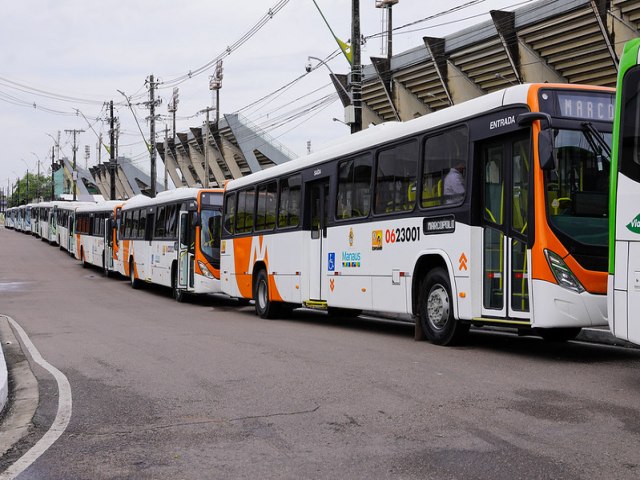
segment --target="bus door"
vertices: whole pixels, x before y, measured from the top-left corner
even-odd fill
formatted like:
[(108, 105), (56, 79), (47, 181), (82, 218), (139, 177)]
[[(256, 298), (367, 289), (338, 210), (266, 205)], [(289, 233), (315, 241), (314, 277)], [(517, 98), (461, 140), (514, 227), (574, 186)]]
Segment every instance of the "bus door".
[(329, 196), (329, 178), (307, 183), (306, 189), (307, 205), (309, 205), (310, 235), (308, 262), (309, 282), (309, 299), (314, 300), (321, 300), (326, 299), (326, 292), (323, 291), (323, 267), (326, 253), (327, 227)]
[(176, 251), (177, 257), (177, 283), (176, 287), (179, 289), (188, 290), (189, 284), (189, 279), (191, 275), (191, 266), (194, 260), (193, 255), (190, 248), (190, 244), (196, 240), (191, 233), (191, 225), (190, 212), (186, 211), (180, 211), (179, 216), (179, 226), (178, 239)]
[(483, 248), (483, 296), (482, 313), (483, 317), (507, 318), (516, 321), (530, 321), (529, 292), (529, 259), (527, 254), (529, 175), (531, 165), (530, 152), (530, 138), (528, 133), (507, 136), (484, 143), (481, 148), (482, 188)]
[(57, 235), (57, 220), (58, 208), (57, 206), (53, 206), (51, 210), (50, 217), (50, 225), (49, 240), (54, 242), (58, 242)]
[(104, 242), (105, 248), (104, 252), (105, 258), (105, 263), (104, 264), (107, 271), (114, 271), (113, 250), (114, 247), (113, 242), (113, 221), (111, 217), (104, 219)]

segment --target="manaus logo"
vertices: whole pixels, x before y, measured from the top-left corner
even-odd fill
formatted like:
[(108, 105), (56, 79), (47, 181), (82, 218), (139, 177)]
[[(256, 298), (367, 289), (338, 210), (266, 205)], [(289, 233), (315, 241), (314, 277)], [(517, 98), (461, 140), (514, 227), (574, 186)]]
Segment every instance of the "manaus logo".
[(638, 234), (640, 234), (640, 214), (638, 214), (626, 227), (632, 232)]

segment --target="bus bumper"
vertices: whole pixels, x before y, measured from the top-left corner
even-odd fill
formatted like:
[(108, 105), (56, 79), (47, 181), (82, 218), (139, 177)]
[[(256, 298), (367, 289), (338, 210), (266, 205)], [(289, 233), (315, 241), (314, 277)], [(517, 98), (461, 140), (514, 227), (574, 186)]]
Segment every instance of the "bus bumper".
[(533, 309), (532, 327), (542, 328), (573, 327), (608, 326), (607, 313), (607, 295), (595, 294), (587, 292), (577, 293), (546, 281), (538, 280), (533, 280), (532, 285), (533, 290), (532, 297), (534, 302)]

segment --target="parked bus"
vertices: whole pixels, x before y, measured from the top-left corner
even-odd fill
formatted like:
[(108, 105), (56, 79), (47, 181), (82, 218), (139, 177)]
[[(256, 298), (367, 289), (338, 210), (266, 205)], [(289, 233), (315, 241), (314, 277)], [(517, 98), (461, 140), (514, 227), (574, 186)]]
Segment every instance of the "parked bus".
[(617, 85), (616, 111), (613, 135), (612, 172), (610, 202), (610, 236), (608, 302), (609, 324), (612, 333), (619, 338), (640, 344), (640, 318), (637, 313), (640, 309), (640, 57), (640, 38), (626, 43), (620, 62)]
[(38, 222), (38, 230), (35, 235), (44, 241), (49, 241), (49, 218), (51, 207), (51, 202), (42, 202), (37, 204), (38, 214), (37, 212)]
[(91, 265), (105, 269), (107, 264), (107, 258), (108, 254), (105, 241), (108, 221), (111, 217), (113, 210), (116, 205), (120, 205), (122, 201), (114, 200), (79, 206), (75, 211), (75, 224), (74, 228), (75, 248), (74, 250), (76, 259), (81, 260), (85, 268)]
[(15, 215), (15, 207), (11, 207), (6, 209), (5, 216), (5, 228), (10, 229), (14, 229)]
[(451, 344), (463, 339), (471, 324), (508, 326), (552, 340), (573, 339), (583, 326), (608, 325), (606, 317), (609, 161), (601, 155), (598, 141), (611, 142), (614, 89), (560, 84), (534, 84), (511, 87), (402, 123), (389, 123), (369, 128), (323, 151), (229, 182), (226, 186), (221, 258), (222, 291), (233, 297), (254, 298), (257, 314), (267, 319), (299, 305), (355, 315), (363, 310), (411, 314), (416, 320), (416, 335), (438, 344)]
[(75, 213), (76, 209), (82, 206), (91, 206), (97, 204), (94, 202), (53, 201), (51, 205), (49, 216), (49, 241), (54, 245), (58, 245), (60, 249), (66, 251), (75, 256), (73, 233), (75, 221)]
[(122, 205), (119, 235), (119, 257), (122, 261), (122, 274), (130, 278), (132, 287), (137, 288), (142, 281), (171, 287), (176, 300), (181, 301), (189, 294), (215, 293), (220, 292), (220, 235), (223, 191), (218, 189), (179, 188), (159, 193), (155, 198), (136, 196)]

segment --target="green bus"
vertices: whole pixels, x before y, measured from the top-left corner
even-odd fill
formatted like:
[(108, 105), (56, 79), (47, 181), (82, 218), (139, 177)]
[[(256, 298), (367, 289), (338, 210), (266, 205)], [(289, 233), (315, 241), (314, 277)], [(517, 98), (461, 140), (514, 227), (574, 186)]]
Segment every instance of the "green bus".
[(611, 331), (616, 337), (640, 344), (640, 263), (640, 58), (640, 39), (635, 39), (626, 44), (620, 61), (614, 121), (609, 205), (610, 221), (608, 295), (608, 320)]

